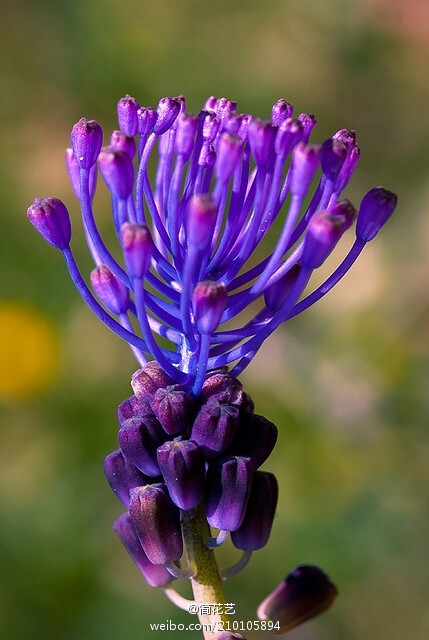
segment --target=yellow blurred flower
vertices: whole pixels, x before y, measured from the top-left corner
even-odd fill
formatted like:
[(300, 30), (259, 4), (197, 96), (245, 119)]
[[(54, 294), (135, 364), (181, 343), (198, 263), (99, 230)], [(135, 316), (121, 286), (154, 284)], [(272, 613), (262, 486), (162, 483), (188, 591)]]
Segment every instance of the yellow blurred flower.
[(25, 398), (36, 395), (41, 392), (53, 382), (59, 370), (60, 358), (59, 337), (54, 326), (48, 317), (36, 309), (16, 301), (8, 301), (0, 303), (0, 397), (16, 399)]

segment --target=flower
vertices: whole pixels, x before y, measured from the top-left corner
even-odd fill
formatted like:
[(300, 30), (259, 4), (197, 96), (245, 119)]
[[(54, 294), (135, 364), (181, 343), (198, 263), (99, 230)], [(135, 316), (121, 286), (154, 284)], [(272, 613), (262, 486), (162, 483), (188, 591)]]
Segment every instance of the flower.
[[(28, 211), (29, 220), (49, 243), (63, 252), (71, 277), (83, 298), (100, 319), (130, 345), (140, 365), (154, 358), (175, 383), (182, 384), (195, 398), (201, 391), (207, 371), (235, 363), (230, 372), (236, 378), (253, 358), (266, 338), (281, 324), (308, 308), (334, 287), (352, 265), (367, 242), (373, 239), (396, 207), (396, 195), (378, 186), (364, 196), (357, 218), (356, 237), (348, 254), (325, 282), (302, 298), (313, 271), (321, 266), (356, 218), (356, 209), (340, 196), (358, 163), (360, 154), (354, 131), (342, 129), (319, 145), (308, 142), (317, 121), (311, 113), (293, 118), (293, 106), (282, 99), (275, 103), (269, 121), (236, 112), (236, 102), (210, 97), (198, 115), (187, 113), (184, 96), (161, 99), (156, 110), (141, 106), (129, 94), (118, 101), (117, 111), (120, 130), (114, 131), (107, 146), (103, 147), (103, 132), (97, 121), (81, 118), (71, 130), (72, 149), (66, 150), (67, 165), (74, 192), (80, 203), (84, 228), (95, 266), (91, 279), (94, 296), (80, 273), (70, 247), (70, 219), (65, 205), (55, 198), (37, 199)], [(97, 166), (112, 197), (113, 222), (123, 254), (123, 267), (106, 247), (96, 226), (93, 208)], [(245, 266), (278, 218), (281, 225), (275, 249), (252, 267)], [(251, 320), (240, 321), (240, 314), (257, 300), (260, 308)], [(149, 179), (148, 166), (157, 146), (158, 160), (154, 184)], [(221, 326), (235, 319), (237, 328)]]

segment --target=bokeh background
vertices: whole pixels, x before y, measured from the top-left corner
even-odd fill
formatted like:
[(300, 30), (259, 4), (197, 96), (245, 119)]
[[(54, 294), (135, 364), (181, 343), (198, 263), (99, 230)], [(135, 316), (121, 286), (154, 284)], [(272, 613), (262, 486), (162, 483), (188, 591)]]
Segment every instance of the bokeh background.
[[(1, 228), (0, 265), (0, 480), (0, 636), (5, 639), (136, 640), (187, 635), (150, 632), (148, 622), (187, 621), (160, 593), (145, 586), (110, 528), (120, 510), (101, 473), (102, 460), (116, 445), (115, 406), (130, 393), (129, 378), (135, 366), (126, 347), (93, 318), (73, 289), (59, 254), (40, 239), (26, 221), (25, 210), (35, 196), (55, 195), (65, 200), (77, 222), (78, 210), (66, 178), (62, 159), (72, 124), (83, 115), (99, 120), (107, 132), (115, 127), (115, 102), (128, 91), (143, 104), (155, 105), (161, 96), (185, 93), (190, 108), (196, 111), (210, 94), (238, 99), (240, 109), (266, 117), (278, 96), (319, 117), (314, 139), (320, 142), (341, 127), (357, 129), (363, 159), (345, 195), (357, 203), (364, 192), (379, 183), (400, 193), (397, 213), (361, 257), (358, 264), (330, 296), (272, 337), (243, 378), (260, 412), (279, 424), (281, 441), (267, 466), (279, 476), (281, 497), (271, 542), (255, 556), (246, 571), (226, 585), (228, 601), (236, 603), (237, 619), (254, 619), (257, 604), (296, 564), (313, 563), (323, 567), (340, 587), (341, 596), (327, 615), (291, 633), (290, 640), (427, 639), (429, 631), (429, 482), (428, 365), (429, 167), (427, 150), (429, 138), (429, 12), (426, 0), (236, 0), (209, 2), (202, 0), (50, 0), (17, 0), (3, 5), (0, 26)], [(91, 268), (78, 223), (73, 246), (85, 272)], [(107, 198), (99, 200), (101, 229), (109, 229)], [(225, 565), (235, 560), (234, 550), (226, 548), (221, 557)]]

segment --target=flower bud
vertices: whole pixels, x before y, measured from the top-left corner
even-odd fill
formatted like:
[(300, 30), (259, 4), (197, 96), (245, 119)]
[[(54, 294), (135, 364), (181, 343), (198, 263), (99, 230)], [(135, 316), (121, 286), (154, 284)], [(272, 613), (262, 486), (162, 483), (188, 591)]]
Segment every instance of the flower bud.
[(228, 375), (226, 371), (212, 371), (207, 374), (200, 395), (200, 399), (205, 402), (209, 399), (215, 399), (220, 403), (225, 403), (240, 406), (243, 399), (243, 387), (240, 381), (235, 377)]
[(240, 418), (238, 429), (233, 441), (228, 450), (229, 455), (237, 455), (247, 457), (250, 461), (254, 470), (258, 469), (267, 459), (273, 450), (278, 437), (278, 429), (274, 424), (262, 416), (251, 413), (244, 413)]
[(272, 107), (271, 117), (273, 125), (279, 127), (282, 123), (284, 121), (289, 118), (292, 118), (293, 114), (293, 106), (284, 99), (279, 99)]
[(239, 130), (237, 135), (241, 138), (243, 139), (247, 139), (248, 131), (249, 127), (254, 120), (253, 116), (249, 114), (243, 114)]
[(351, 202), (347, 199), (342, 201), (337, 202), (334, 206), (330, 211), (332, 216), (342, 216), (345, 220), (344, 227), (344, 231), (351, 227), (355, 220), (357, 216), (357, 212), (355, 208)]
[(134, 158), (136, 151), (136, 145), (133, 137), (128, 136), (120, 131), (116, 130), (112, 132), (110, 140), (110, 146), (116, 149), (118, 149), (124, 152), (132, 159)]
[(207, 167), (212, 166), (215, 164), (217, 156), (215, 150), (211, 144), (204, 144), (201, 149), (200, 154), (198, 161), (199, 165), (203, 167)]
[(116, 450), (106, 457), (104, 463), (104, 472), (109, 484), (114, 492), (127, 509), (129, 504), (129, 493), (132, 488), (146, 484), (149, 479), (143, 474), (126, 458), (120, 450)]
[(160, 470), (158, 465), (156, 452), (159, 446), (163, 444), (167, 438), (166, 434), (159, 422), (153, 414), (147, 414), (140, 416), (136, 416), (125, 421), (118, 432), (118, 443), (123, 453), (131, 463), (141, 471), (148, 476), (153, 477), (160, 475)]
[(302, 122), (303, 128), (303, 135), (301, 139), (304, 143), (308, 143), (310, 137), (313, 130), (317, 123), (316, 117), (312, 114), (307, 114), (303, 113), (298, 116), (298, 121)]
[(201, 452), (197, 444), (189, 440), (178, 440), (168, 441), (159, 447), (157, 453), (157, 458), (160, 469), (172, 500), (180, 509), (188, 510), (197, 507), (200, 503), (203, 497), (204, 477), (204, 460)]
[(215, 96), (210, 96), (206, 101), (204, 105), (204, 110), (209, 111), (215, 111), (217, 106), (218, 100)]
[(42, 199), (36, 198), (33, 203), (27, 210), (27, 217), (31, 223), (47, 242), (57, 249), (64, 249), (69, 245), (71, 237), (71, 226), (69, 214), (67, 208), (59, 199), (52, 197)]
[(134, 171), (131, 157), (124, 151), (115, 147), (103, 147), (99, 155), (98, 160), (99, 168), (107, 187), (114, 197), (124, 200), (126, 200), (132, 191), (134, 176)]
[(143, 367), (137, 370), (132, 376), (131, 385), (135, 394), (140, 401), (144, 401), (150, 403), (152, 397), (158, 389), (168, 387), (166, 386), (174, 385), (174, 381), (160, 366), (156, 361), (150, 361)]
[(166, 433), (170, 435), (175, 435), (186, 432), (193, 420), (194, 411), (194, 404), (191, 396), (177, 385), (173, 385), (165, 388), (159, 388), (152, 397), (150, 403), (153, 411)]
[(275, 140), (275, 153), (283, 159), (287, 157), (297, 143), (302, 139), (303, 131), (303, 124), (297, 120), (293, 120), (292, 118), (287, 118), (280, 124)]
[(157, 117), (155, 110), (151, 107), (140, 107), (137, 112), (138, 126), (138, 133), (143, 136), (148, 135), (152, 130), (155, 124)]
[(119, 127), (124, 134), (133, 138), (137, 133), (138, 129), (138, 121), (137, 112), (139, 108), (139, 104), (134, 98), (127, 94), (127, 95), (119, 100), (117, 106), (117, 112)]
[(330, 138), (322, 144), (321, 151), (321, 165), (322, 171), (328, 180), (334, 182), (337, 178), (344, 163), (347, 155), (347, 146), (341, 140)]
[(233, 135), (238, 135), (242, 122), (244, 115), (238, 115), (234, 113), (225, 117), (222, 122), (223, 130), (227, 132), (228, 134)]
[(188, 160), (192, 152), (194, 145), (194, 140), (198, 124), (198, 120), (196, 116), (192, 114), (181, 113), (177, 120), (177, 130), (175, 142), (176, 150), (177, 154), (183, 156), (184, 163)]
[(147, 226), (143, 224), (134, 224), (126, 222), (121, 225), (120, 234), (127, 270), (131, 278), (141, 279), (145, 276), (149, 269), (153, 247), (153, 241), (149, 230)]
[(250, 492), (243, 521), (240, 526), (236, 531), (231, 532), (231, 539), (235, 547), (244, 551), (252, 551), (257, 550), (265, 546), (269, 538), (275, 514), (278, 498), (278, 486), (277, 481), (274, 475), (270, 473), (256, 471), (253, 476)]
[(218, 180), (225, 181), (229, 180), (241, 159), (243, 147), (243, 143), (241, 138), (224, 133), (220, 136), (217, 148), (217, 159), (215, 167), (215, 173)]
[(209, 195), (196, 195), (191, 198), (188, 206), (186, 218), (186, 228), (188, 244), (200, 249), (204, 249), (211, 240), (216, 221), (217, 213), (217, 207), (212, 199)]
[(152, 131), (158, 136), (169, 130), (178, 116), (181, 110), (181, 101), (176, 98), (165, 97), (160, 100), (156, 111), (157, 117), (155, 124)]
[(310, 220), (304, 241), (303, 252), (301, 260), (303, 267), (310, 269), (315, 269), (321, 266), (325, 260), (333, 250), (343, 233), (349, 225), (349, 221), (344, 215), (333, 215), (327, 211), (322, 210), (316, 212), (312, 219)]
[(227, 292), (225, 284), (207, 280), (207, 281), (198, 282), (193, 292), (192, 301), (195, 319), (198, 330), (201, 334), (210, 334), (216, 330), (220, 322), (227, 303)]
[(190, 438), (197, 443), (207, 458), (211, 458), (225, 451), (233, 439), (238, 429), (239, 417), (239, 411), (237, 407), (227, 404), (220, 404), (217, 400), (212, 398), (207, 401), (201, 408), (193, 424)]
[[(73, 190), (77, 199), (80, 199), (80, 168), (73, 151), (71, 148), (66, 148), (66, 167)], [(91, 200), (94, 197), (97, 179), (97, 166), (95, 163), (90, 170), (89, 177), (89, 192)]]
[(372, 240), (391, 216), (397, 205), (397, 195), (381, 187), (377, 187), (372, 189), (366, 194), (362, 200), (359, 210), (356, 227), (356, 234), (358, 239), (364, 242), (368, 242)]
[(296, 282), (301, 270), (301, 265), (297, 262), (293, 267), (278, 280), (275, 282), (264, 291), (264, 299), (267, 309), (274, 313), (279, 310), (289, 294), (292, 290)]
[(264, 167), (268, 162), (273, 145), (276, 131), (271, 122), (258, 119), (256, 119), (248, 126), (248, 139), (255, 162), (258, 166)]
[(205, 489), (206, 516), (210, 526), (229, 531), (237, 530), (243, 520), (250, 489), (252, 474), (252, 469), (249, 459), (242, 457), (229, 457), (221, 460), (216, 460), (209, 463), (206, 476)]
[(262, 621), (269, 620), (279, 624), (281, 628), (271, 633), (282, 634), (327, 610), (333, 603), (338, 593), (335, 585), (331, 582), (326, 574), (317, 567), (308, 565), (298, 567), (288, 575), (284, 581), (262, 602), (257, 611), (258, 618)]
[(304, 196), (307, 192), (320, 163), (320, 147), (315, 145), (308, 145), (301, 142), (294, 147), (293, 151), (291, 171), (291, 194), (299, 196)]
[(218, 117), (222, 119), (236, 111), (237, 105), (237, 101), (231, 101), (223, 97), (217, 100), (216, 107), (216, 112)]
[(106, 265), (102, 265), (92, 270), (90, 278), (92, 287), (95, 293), (100, 300), (109, 311), (114, 314), (118, 314), (126, 313), (129, 306), (129, 296), (127, 287), (118, 279)]
[(71, 139), (73, 151), (76, 159), (81, 169), (89, 169), (95, 164), (102, 145), (103, 137), (102, 127), (94, 120), (88, 120), (82, 117), (73, 127), (71, 133)]
[(153, 587), (160, 587), (165, 586), (174, 579), (163, 565), (155, 565), (147, 558), (139, 539), (131, 519), (128, 513), (124, 513), (116, 519), (113, 525), (114, 531), (124, 546), (133, 561), (148, 584)]
[(219, 118), (212, 112), (208, 112), (204, 117), (202, 127), (202, 135), (205, 141), (211, 143), (215, 139), (219, 129), (221, 123)]
[(127, 419), (143, 415), (147, 413), (151, 413), (151, 408), (149, 403), (141, 400), (133, 395), (122, 402), (118, 407), (117, 412), (118, 422), (121, 428), (124, 424)]
[(153, 564), (162, 565), (178, 560), (183, 552), (183, 547), (179, 517), (179, 511), (170, 498), (165, 484), (159, 483), (133, 489), (130, 494), (129, 514), (136, 531), (147, 557)]

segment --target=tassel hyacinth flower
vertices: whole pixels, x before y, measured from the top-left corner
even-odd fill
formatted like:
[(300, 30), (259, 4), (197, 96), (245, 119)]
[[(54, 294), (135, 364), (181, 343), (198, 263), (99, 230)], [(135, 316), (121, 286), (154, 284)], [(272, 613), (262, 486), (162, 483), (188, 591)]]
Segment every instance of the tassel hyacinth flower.
[[(243, 568), (252, 552), (267, 544), (279, 496), (275, 475), (258, 469), (269, 456), (277, 440), (277, 427), (254, 411), (253, 403), (237, 378), (277, 327), (309, 308), (336, 285), (395, 210), (397, 196), (381, 187), (370, 189), (357, 209), (341, 196), (361, 156), (354, 131), (342, 129), (319, 145), (309, 141), (317, 120), (310, 114), (293, 115), (293, 106), (281, 98), (274, 104), (269, 121), (238, 113), (236, 102), (210, 97), (197, 116), (187, 112), (184, 96), (161, 99), (156, 109), (142, 106), (128, 94), (117, 103), (119, 128), (106, 142), (98, 122), (83, 118), (73, 126), (65, 163), (81, 210), (83, 227), (94, 264), (89, 286), (80, 271), (70, 246), (71, 222), (66, 206), (56, 198), (37, 199), (28, 209), (28, 219), (45, 239), (62, 253), (76, 288), (95, 315), (129, 345), (140, 367), (131, 378), (133, 394), (118, 407), (118, 449), (106, 457), (104, 469), (108, 481), (127, 511), (116, 520), (114, 530), (149, 585), (164, 588), (171, 601), (185, 609), (190, 604), (169, 584), (176, 578), (190, 578), (196, 604), (225, 603), (221, 582)], [(93, 206), (98, 171), (110, 193), (118, 247), (111, 252), (98, 231)], [(311, 289), (311, 277), (331, 253), (344, 233), (351, 237), (349, 250), (325, 282)], [(281, 628), (288, 629), (328, 606), (304, 606), (298, 596), (288, 597)], [(243, 637), (229, 632), (226, 615), (199, 611), (200, 621), (212, 625), (204, 630), (205, 637)], [(236, 565), (219, 572), (214, 551), (229, 537), (243, 555)], [(326, 601), (318, 592), (320, 571), (305, 571), (306, 589), (315, 603)], [(262, 620), (272, 615), (264, 604)], [(153, 179), (153, 156), (158, 157)]]

